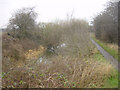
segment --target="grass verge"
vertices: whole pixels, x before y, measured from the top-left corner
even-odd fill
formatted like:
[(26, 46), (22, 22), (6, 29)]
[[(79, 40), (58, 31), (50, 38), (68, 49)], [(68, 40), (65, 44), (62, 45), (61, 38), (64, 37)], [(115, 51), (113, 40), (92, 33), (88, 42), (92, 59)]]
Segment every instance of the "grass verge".
[(116, 59), (120, 61), (118, 58), (120, 57), (120, 55), (117, 53), (119, 52), (109, 47), (103, 42), (99, 40), (96, 39), (95, 36), (92, 36), (92, 39), (98, 43), (103, 49), (104, 47), (104, 51), (105, 50)]
[(103, 87), (104, 88), (109, 88), (107, 87), (111, 88), (114, 88), (118, 87), (118, 81), (119, 83), (118, 78), (118, 72), (117, 71), (113, 71), (116, 72), (110, 76), (106, 81)]
[[(106, 79), (102, 87), (100, 88), (117, 88), (118, 86), (118, 74), (117, 70), (114, 69), (110, 76), (106, 77)], [(106, 60), (102, 54), (96, 49), (95, 49), (94, 53), (95, 52), (93, 56), (93, 58), (99, 61), (105, 62), (108, 63), (108, 61), (106, 61)], [(120, 75), (120, 74), (119, 73), (119, 75)]]

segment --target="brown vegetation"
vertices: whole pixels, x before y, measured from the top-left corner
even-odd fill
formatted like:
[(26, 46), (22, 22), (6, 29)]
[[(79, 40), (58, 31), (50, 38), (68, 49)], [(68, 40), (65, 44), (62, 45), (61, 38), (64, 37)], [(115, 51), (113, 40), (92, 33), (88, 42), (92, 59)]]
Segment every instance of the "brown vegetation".
[[(92, 58), (80, 58), (68, 56), (64, 57), (60, 56), (54, 56), (56, 57), (48, 58), (53, 61), (51, 61), (46, 63), (46, 64), (43, 62), (39, 64), (37, 63), (30, 64), (32, 61), (29, 62), (30, 65), (27, 65), (19, 67), (13, 68), (12, 71), (5, 73), (3, 80), (3, 87), (12, 87), (23, 88), (21, 87), (28, 88), (28, 87), (35, 88), (69, 88), (77, 88), (98, 87), (102, 87), (104, 84), (105, 78), (110, 76), (111, 72), (112, 72), (111, 70), (113, 69), (111, 65), (107, 63), (97, 61)], [(103, 71), (104, 69), (104, 73)]]
[[(2, 78), (3, 80), (2, 85), (4, 89), (4, 87), (11, 88), (9, 87), (16, 88), (59, 88), (57, 87), (64, 88), (73, 88), (78, 87), (76, 88), (95, 87), (102, 87), (106, 77), (112, 76), (111, 75), (111, 73), (113, 69), (111, 65), (107, 63), (95, 60), (93, 57), (95, 53), (94, 50), (94, 46), (91, 42), (89, 36), (88, 29), (89, 31), (89, 26), (87, 22), (83, 20), (73, 19), (69, 21), (62, 21), (58, 23), (49, 23), (43, 24), (46, 26), (44, 27), (39, 27), (39, 25), (34, 22), (31, 23), (36, 27), (28, 28), (32, 24), (27, 24), (26, 20), (25, 22), (21, 15), (25, 15), (24, 19), (25, 18), (34, 21), (34, 18), (30, 18), (25, 8), (25, 12), (20, 13), (22, 12), (21, 11), (16, 14), (16, 18), (11, 19), (12, 21), (17, 23), (11, 23), (10, 26), (12, 25), (12, 28), (8, 27), (7, 29), (9, 30), (7, 33), (3, 34), (3, 57)], [(43, 54), (46, 51), (53, 51), (52, 56), (47, 56)], [(64, 43), (67, 45), (64, 47), (59, 46), (62, 44)], [(26, 23), (22, 26), (19, 26), (22, 22)], [(38, 59), (43, 56), (42, 61)], [(13, 26), (18, 25), (17, 29)], [(19, 16), (22, 21), (19, 22)]]
[(112, 0), (108, 2), (104, 11), (102, 12), (94, 18), (94, 25), (96, 38), (108, 43), (118, 43), (118, 0), (114, 0), (113, 2)]

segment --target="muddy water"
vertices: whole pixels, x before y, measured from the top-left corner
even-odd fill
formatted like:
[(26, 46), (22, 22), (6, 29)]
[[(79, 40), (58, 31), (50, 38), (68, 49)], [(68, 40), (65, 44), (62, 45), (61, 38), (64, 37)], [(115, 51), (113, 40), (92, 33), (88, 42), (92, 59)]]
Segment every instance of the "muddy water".
[[(45, 63), (45, 65), (48, 61), (48, 59), (44, 56), (42, 57), (41, 57), (37, 60), (37, 64), (41, 63)], [(60, 44), (62, 45), (57, 46), (58, 49), (66, 47), (66, 44), (64, 43)], [(53, 49), (54, 50), (52, 47), (51, 49), (51, 53)]]

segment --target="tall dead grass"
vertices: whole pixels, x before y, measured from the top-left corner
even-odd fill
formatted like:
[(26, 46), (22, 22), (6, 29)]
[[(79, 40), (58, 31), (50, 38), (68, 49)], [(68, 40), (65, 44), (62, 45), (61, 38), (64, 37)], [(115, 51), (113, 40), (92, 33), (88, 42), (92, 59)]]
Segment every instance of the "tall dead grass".
[[(111, 75), (113, 69), (111, 65), (107, 63), (94, 60), (93, 58), (89, 58), (87, 57), (83, 59), (84, 58), (82, 58), (67, 56), (64, 57), (60, 55), (59, 56), (55, 56), (48, 59), (50, 60), (46, 63), (42, 62), (40, 64), (36, 63), (35, 63), (17, 68), (15, 68), (11, 71), (8, 73), (4, 75), (3, 82), (3, 87), (13, 87), (22, 88), (22, 87), (26, 88), (30, 87), (28, 88), (80, 88), (97, 87), (102, 87), (104, 83), (105, 79)], [(104, 73), (103, 71), (104, 69)]]
[[(55, 47), (55, 48), (58, 54), (56, 55), (52, 55), (51, 57), (47, 58), (46, 63), (44, 61), (37, 63), (40, 60), (36, 60), (36, 56), (38, 58), (43, 51), (37, 50), (39, 45), (29, 39), (26, 39), (21, 41), (5, 35), (3, 39), (4, 40), (3, 45), (3, 64), (2, 71), (3, 69), (2, 77), (3, 79), (2, 84), (3, 88), (7, 87), (8, 88), (12, 87), (13, 88), (80, 88), (97, 87), (102, 87), (104, 82), (106, 78), (107, 77), (111, 76), (111, 72), (114, 70), (110, 64), (100, 61), (98, 61), (91, 57), (91, 55), (95, 54), (93, 52), (94, 47), (92, 43), (90, 42), (88, 30), (89, 30), (89, 26), (87, 22), (85, 21), (72, 19), (69, 22), (59, 23), (59, 25), (49, 24), (48, 25), (42, 32), (43, 36), (44, 37), (40, 36), (42, 41), (41, 43), (45, 46), (51, 49), (51, 47)], [(67, 44), (66, 45), (66, 47), (57, 49), (56, 48), (58, 46), (63, 43)], [(25, 52), (30, 49), (30, 53), (29, 50), (25, 55)], [(33, 49), (36, 48), (37, 46), (37, 49)], [(58, 30), (60, 31), (55, 31)], [(13, 56), (13, 61), (12, 59)], [(28, 59), (30, 60), (25, 60)]]

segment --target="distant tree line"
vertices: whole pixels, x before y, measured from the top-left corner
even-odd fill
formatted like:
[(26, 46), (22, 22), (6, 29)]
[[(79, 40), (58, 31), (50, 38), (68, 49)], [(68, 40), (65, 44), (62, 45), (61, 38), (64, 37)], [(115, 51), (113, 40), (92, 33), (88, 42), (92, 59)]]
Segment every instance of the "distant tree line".
[(98, 15), (94, 18), (94, 24), (95, 34), (96, 38), (101, 40), (105, 42), (114, 43), (118, 43), (118, 1), (116, 0), (112, 1), (109, 1), (106, 6), (106, 7), (103, 12)]

